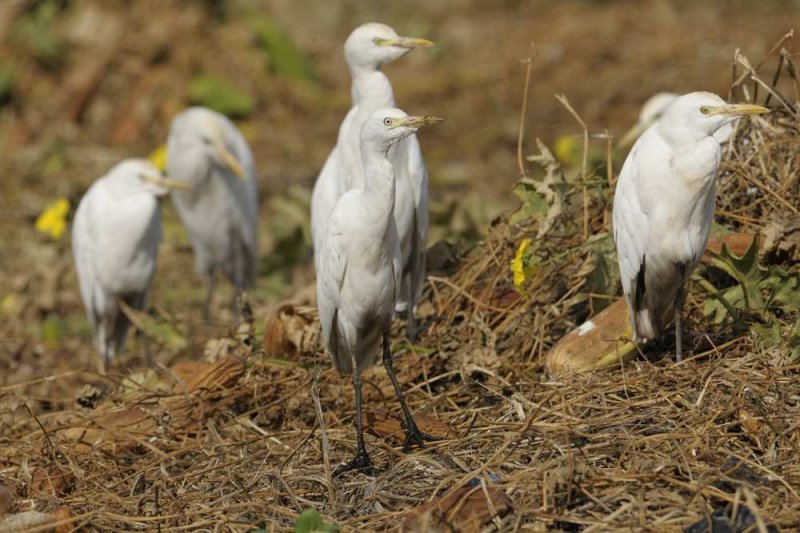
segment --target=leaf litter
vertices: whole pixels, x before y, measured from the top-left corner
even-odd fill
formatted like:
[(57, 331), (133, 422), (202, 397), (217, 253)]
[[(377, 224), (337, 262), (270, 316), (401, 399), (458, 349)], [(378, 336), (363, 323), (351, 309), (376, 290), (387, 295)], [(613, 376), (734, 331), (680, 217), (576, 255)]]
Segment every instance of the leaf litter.
[[(536, 530), (681, 530), (726, 521), (739, 527), (792, 529), (800, 520), (800, 430), (800, 366), (791, 358), (798, 345), (798, 313), (791, 303), (769, 306), (798, 272), (791, 253), (756, 255), (756, 243), (744, 248), (746, 259), (722, 249), (699, 274), (736, 309), (740, 320), (704, 318), (707, 293), (694, 283), (688, 302), (692, 358), (674, 365), (669, 340), (644, 350), (644, 357), (611, 359), (601, 371), (547, 375), (544, 362), (555, 345), (602, 308), (602, 313), (625, 312), (614, 299), (613, 251), (584, 236), (607, 233), (612, 182), (601, 178), (613, 165), (609, 156), (608, 168), (582, 172), (549, 196), (531, 187), (540, 217), (497, 216), (484, 239), (447, 272), (430, 277), (425, 296), (430, 321), (418, 347), (396, 341), (397, 370), (421, 427), (447, 438), (412, 453), (401, 453), (399, 413), (386, 372), (377, 366), (364, 372), (367, 439), (379, 474), (374, 478), (355, 473), (331, 480), (331, 467), (350, 457), (354, 446), (350, 380), (331, 371), (318, 342), (318, 327), (309, 301), (288, 302), (269, 317), (263, 344), (245, 302), (241, 329), (206, 344), (205, 361), (157, 368), (145, 375), (95, 377), (89, 401), (65, 398), (57, 410), (34, 416), (19, 386), (0, 387), (0, 483), (10, 495), (0, 529), (43, 526), (118, 530), (199, 529), (290, 531), (308, 527), (447, 531)], [(740, 124), (725, 151), (725, 166), (719, 182), (719, 221), (736, 236), (754, 237), (789, 216), (800, 202), (797, 180), (798, 105), (795, 101), (761, 120)], [(749, 101), (766, 92), (780, 102), (786, 75), (764, 83), (763, 74), (739, 59), (746, 81), (731, 88)], [(615, 345), (626, 322), (616, 315), (612, 325), (578, 329)], [(763, 343), (756, 327), (773, 322), (790, 331), (789, 342)], [(524, 291), (515, 289), (511, 266), (524, 239), (531, 239), (525, 251)], [(792, 231), (772, 231), (771, 250), (782, 250), (781, 239)], [(778, 51), (771, 55), (788, 72), (793, 58)], [(750, 307), (732, 294), (737, 287), (749, 296)], [(48, 377), (54, 391), (67, 376)], [(167, 345), (172, 334), (152, 329)], [(575, 354), (604, 345), (598, 340)]]

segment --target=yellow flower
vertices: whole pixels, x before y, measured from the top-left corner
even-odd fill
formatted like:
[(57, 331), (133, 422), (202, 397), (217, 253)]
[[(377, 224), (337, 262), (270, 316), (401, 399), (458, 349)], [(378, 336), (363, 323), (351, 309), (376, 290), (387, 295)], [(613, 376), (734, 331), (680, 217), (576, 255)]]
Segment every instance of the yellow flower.
[(66, 228), (66, 218), (69, 211), (70, 205), (69, 201), (65, 198), (59, 198), (51, 203), (44, 209), (35, 222), (35, 227), (38, 231), (55, 239), (60, 239)]
[(573, 136), (560, 136), (555, 140), (554, 150), (556, 157), (563, 163), (571, 163), (577, 160), (579, 148), (578, 140)]
[(524, 291), (522, 288), (525, 282), (528, 273), (524, 263), (525, 263), (524, 258), (526, 250), (531, 244), (531, 239), (527, 238), (521, 241), (516, 252), (515, 257), (511, 262), (511, 268), (513, 275), (513, 279), (514, 285), (518, 292), (523, 293)]
[(162, 144), (152, 151), (148, 157), (149, 160), (162, 172), (166, 171), (167, 151), (166, 144)]

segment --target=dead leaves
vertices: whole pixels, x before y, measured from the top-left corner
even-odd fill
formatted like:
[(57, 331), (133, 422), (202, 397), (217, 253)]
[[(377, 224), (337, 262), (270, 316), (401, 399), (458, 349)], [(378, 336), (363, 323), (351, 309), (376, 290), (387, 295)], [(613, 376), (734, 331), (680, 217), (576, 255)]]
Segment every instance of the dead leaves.
[(319, 335), (317, 315), (315, 308), (304, 306), (296, 306), (290, 303), (285, 303), (272, 312), (265, 321), (264, 347), (266, 358), (284, 358), (297, 361), (302, 353), (313, 353), (317, 347)]
[(413, 509), (406, 514), (402, 527), (402, 531), (461, 532), (479, 532), (481, 528), (495, 517), (502, 517), (513, 509), (513, 503), (504, 490), (498, 487), (476, 483), (472, 486), (461, 487), (442, 497)]
[[(386, 440), (390, 440), (395, 444), (403, 444), (405, 440), (405, 433), (399, 415), (393, 415), (385, 410), (376, 410), (372, 412), (365, 413), (363, 421), (365, 429), (369, 432), (377, 436)], [(431, 435), (445, 439), (452, 438), (456, 436), (454, 431), (445, 423), (437, 419), (421, 414), (415, 414), (414, 419), (420, 430)]]
[(133, 450), (141, 446), (149, 446), (149, 438), (163, 435), (165, 431), (184, 433), (195, 431), (202, 425), (202, 421), (221, 407), (213, 402), (219, 392), (235, 385), (244, 374), (246, 369), (244, 360), (234, 355), (228, 355), (211, 364), (197, 364), (180, 368), (176, 375), (180, 377), (181, 383), (176, 384), (175, 395), (153, 399), (151, 393), (145, 391), (138, 400), (131, 399), (128, 404), (139, 403), (140, 405), (128, 408), (112, 407), (104, 409), (100, 407), (70, 427), (57, 432), (61, 438), (72, 445), (73, 453), (87, 453), (96, 448), (100, 448), (110, 453)]
[(613, 367), (633, 358), (637, 352), (633, 343), (626, 340), (632, 336), (625, 299), (619, 299), (589, 320), (563, 337), (546, 355), (544, 359), (545, 369), (550, 376), (570, 372), (581, 372)]

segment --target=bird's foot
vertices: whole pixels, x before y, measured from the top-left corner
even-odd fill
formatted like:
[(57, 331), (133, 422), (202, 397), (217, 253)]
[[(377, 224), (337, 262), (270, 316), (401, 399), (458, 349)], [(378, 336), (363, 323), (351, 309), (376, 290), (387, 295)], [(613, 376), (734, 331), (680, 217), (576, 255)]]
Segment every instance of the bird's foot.
[(415, 444), (421, 448), (425, 448), (424, 441), (432, 442), (444, 440), (443, 438), (431, 435), (420, 430), (412, 419), (405, 421), (405, 438), (402, 450), (407, 453), (414, 444)]
[(333, 477), (337, 477), (350, 470), (356, 470), (364, 473), (367, 475), (374, 477), (376, 474), (366, 450), (360, 450), (355, 457), (349, 462), (339, 466), (333, 473)]

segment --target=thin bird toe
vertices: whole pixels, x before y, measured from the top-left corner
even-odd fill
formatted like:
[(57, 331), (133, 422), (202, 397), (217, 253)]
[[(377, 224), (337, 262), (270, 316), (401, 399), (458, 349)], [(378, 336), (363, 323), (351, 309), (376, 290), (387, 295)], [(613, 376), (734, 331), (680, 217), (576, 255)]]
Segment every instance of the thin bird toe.
[(346, 472), (354, 470), (361, 472), (369, 476), (375, 477), (376, 472), (368, 455), (366, 454), (359, 454), (349, 462), (339, 466), (333, 473), (333, 477), (338, 477)]

